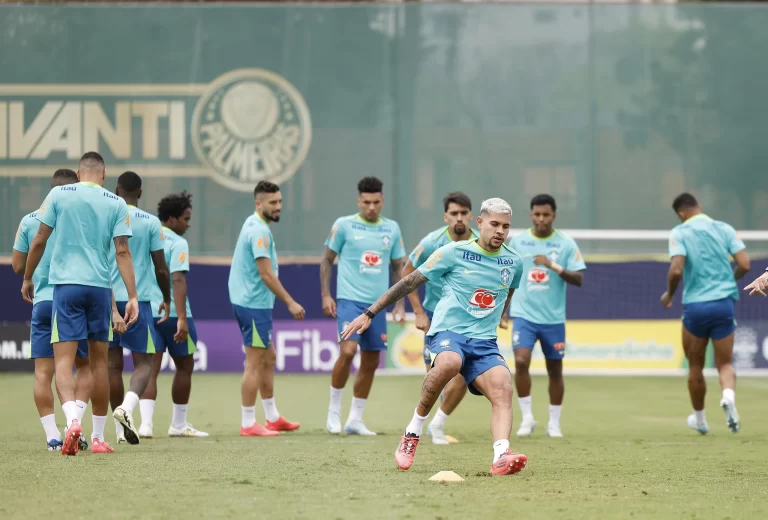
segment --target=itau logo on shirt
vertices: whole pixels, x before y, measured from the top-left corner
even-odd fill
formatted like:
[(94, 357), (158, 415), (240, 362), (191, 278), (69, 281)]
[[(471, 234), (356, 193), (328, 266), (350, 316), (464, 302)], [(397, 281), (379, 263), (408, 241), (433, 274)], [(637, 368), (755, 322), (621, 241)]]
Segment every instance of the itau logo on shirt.
[(534, 267), (529, 270), (527, 275), (528, 289), (531, 290), (548, 290), (550, 278), (548, 270), (540, 268)]
[(470, 314), (476, 317), (483, 317), (492, 313), (496, 307), (496, 300), (498, 293), (485, 289), (476, 289), (471, 296), (469, 300), (469, 306), (467, 310)]
[(383, 265), (383, 261), (381, 253), (376, 251), (369, 251), (364, 252), (361, 256), (360, 261), (360, 268), (359, 266), (360, 273), (369, 273), (376, 274), (381, 273), (381, 266)]

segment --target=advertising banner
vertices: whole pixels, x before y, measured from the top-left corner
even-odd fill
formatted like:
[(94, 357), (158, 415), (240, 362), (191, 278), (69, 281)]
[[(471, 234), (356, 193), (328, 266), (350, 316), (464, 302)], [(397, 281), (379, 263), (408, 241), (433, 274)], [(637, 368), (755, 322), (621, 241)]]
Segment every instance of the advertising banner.
[[(564, 368), (567, 374), (622, 375), (680, 374), (688, 368), (681, 346), (681, 322), (677, 320), (585, 320), (568, 322)], [(292, 374), (330, 374), (339, 353), (335, 320), (326, 319), (301, 321), (279, 320), (274, 321), (273, 344), (276, 354), (276, 372)], [(195, 371), (217, 373), (241, 373), (246, 355), (237, 323), (232, 320), (201, 320), (196, 322), (199, 337), (195, 358)], [(382, 374), (424, 374), (424, 334), (416, 328), (410, 315), (404, 326), (388, 321), (388, 351), (382, 354), (379, 367)], [(768, 323), (761, 320), (746, 320), (738, 323), (734, 344), (733, 365), (740, 374), (768, 370)], [(29, 323), (1, 322), (0, 327), (0, 372), (32, 371), (34, 366), (29, 357)], [(511, 329), (498, 329), (500, 352), (514, 371), (513, 333)], [(533, 352), (531, 369), (534, 374), (545, 373), (545, 361), (537, 344)], [(176, 370), (172, 360), (166, 353), (161, 370), (168, 373)], [(125, 371), (132, 370), (131, 352), (124, 350)], [(706, 368), (714, 369), (712, 346), (707, 351)], [(353, 372), (359, 365), (359, 354), (353, 362)]]

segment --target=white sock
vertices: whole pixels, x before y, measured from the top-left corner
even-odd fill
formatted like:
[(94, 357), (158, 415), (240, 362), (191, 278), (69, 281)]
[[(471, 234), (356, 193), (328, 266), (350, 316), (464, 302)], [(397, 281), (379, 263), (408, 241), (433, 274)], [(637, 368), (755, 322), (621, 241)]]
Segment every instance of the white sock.
[(77, 418), (80, 423), (82, 423), (84, 415), (86, 411), (87, 407), (87, 402), (82, 401), (80, 400), (76, 400), (75, 403), (77, 407)]
[(153, 425), (153, 416), (155, 408), (155, 400), (147, 399), (141, 399), (139, 402), (141, 419), (142, 424), (146, 424)]
[(696, 418), (697, 424), (702, 424), (706, 423), (705, 412), (704, 410), (696, 411), (695, 409), (694, 412)]
[(414, 415), (410, 423), (406, 428), (406, 434), (414, 434), (418, 437), (420, 437), (422, 433), (424, 423), (428, 417), (427, 415), (423, 417), (418, 415), (419, 414), (414, 410)]
[(106, 423), (107, 416), (98, 416), (92, 415), (93, 423), (93, 432), (92, 439), (97, 439), (103, 442), (104, 440), (104, 431)]
[(549, 418), (549, 424), (554, 425), (558, 425), (559, 427), (562, 405), (550, 405), (549, 410), (550, 413)]
[(62, 436), (60, 431), (59, 431), (55, 421), (55, 414), (51, 414), (40, 418), (43, 427), (46, 433), (47, 441), (56, 440), (62, 441)]
[(353, 397), (352, 400), (348, 422), (357, 421), (362, 421), (363, 413), (367, 400), (368, 399), (364, 399)]
[(338, 389), (331, 386), (330, 393), (330, 401), (329, 410), (334, 412), (341, 413), (341, 399), (342, 401), (343, 388)]
[(443, 412), (442, 409), (438, 409), (437, 413), (431, 422), (433, 426), (440, 428), (444, 427), (445, 422), (448, 417), (448, 415)]
[(241, 424), (242, 428), (247, 428), (251, 426), (256, 422), (255, 415), (255, 406), (246, 407), (241, 405)]
[(124, 435), (124, 428), (119, 422), (115, 420), (114, 422), (115, 424), (115, 428), (117, 437)]
[(134, 392), (130, 391), (125, 394), (125, 396), (121, 406), (123, 408), (127, 411), (132, 414), (136, 406), (140, 402), (139, 396)]
[(266, 420), (270, 422), (276, 422), (280, 416), (275, 403), (275, 398), (263, 399), (262, 397), (262, 402)]
[(78, 420), (78, 408), (75, 401), (69, 401), (62, 404), (62, 409), (65, 415), (66, 419), (66, 424), (67, 430), (71, 425), (73, 420)]
[(518, 400), (522, 415), (523, 415), (523, 421), (529, 420), (533, 420), (532, 407), (532, 400), (531, 395), (527, 397), (518, 397)]
[(179, 429), (183, 428), (187, 423), (187, 404), (177, 404), (173, 403), (172, 422), (172, 427)]
[(498, 440), (493, 443), (494, 457), (492, 463), (495, 463), (509, 448), (510, 444), (509, 440), (504, 439), (502, 440)]
[(732, 389), (724, 389), (722, 393), (722, 397), (726, 400), (733, 404), (735, 404), (735, 391)]

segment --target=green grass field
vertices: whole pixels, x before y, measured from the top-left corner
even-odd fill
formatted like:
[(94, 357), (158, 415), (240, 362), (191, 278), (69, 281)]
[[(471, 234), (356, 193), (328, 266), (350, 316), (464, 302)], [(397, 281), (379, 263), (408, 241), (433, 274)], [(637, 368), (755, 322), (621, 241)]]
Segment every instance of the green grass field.
[[(379, 377), (365, 413), (366, 425), (381, 433), (375, 438), (329, 436), (324, 430), (330, 377), (282, 376), (276, 382), (278, 407), (283, 415), (302, 422), (302, 430), (276, 438), (239, 438), (239, 376), (196, 375), (189, 415), (192, 424), (212, 434), (208, 439), (169, 439), (165, 435), (170, 419), (170, 376), (161, 376), (161, 392), (155, 419), (155, 438), (137, 446), (115, 445), (113, 421), (107, 425), (107, 439), (116, 449), (115, 454), (67, 457), (44, 450), (45, 440), (32, 400), (32, 376), (1, 374), (0, 379), (3, 419), (0, 423), (0, 518), (181, 518), (246, 517), (305, 519), (409, 518), (417, 519), (518, 518), (581, 518), (714, 519), (765, 518), (768, 513), (768, 419), (765, 408), (768, 379), (740, 378), (736, 400), (742, 420), (742, 431), (735, 435), (727, 431), (718, 403), (720, 393), (715, 380), (709, 380), (708, 419), (712, 432), (702, 437), (684, 425), (689, 408), (684, 378), (637, 378), (569, 377), (562, 423), (565, 439), (548, 439), (544, 434), (547, 416), (546, 379), (541, 377), (534, 380), (534, 410), (540, 427), (531, 439), (512, 440), (512, 447), (528, 455), (529, 467), (516, 477), (490, 477), (491, 441), (488, 429), (490, 405), (484, 399), (469, 395), (447, 423), (447, 432), (462, 441), (454, 446), (433, 446), (425, 435), (411, 470), (401, 473), (394, 464), (393, 451), (416, 403), (421, 380), (415, 377)], [(426, 480), (440, 470), (453, 470), (467, 481), (449, 484)], [(345, 396), (345, 419), (351, 396), (351, 384)], [(91, 419), (86, 415), (84, 431), (91, 433)], [(515, 404), (515, 429), (520, 422)], [(257, 417), (264, 422), (260, 404)]]

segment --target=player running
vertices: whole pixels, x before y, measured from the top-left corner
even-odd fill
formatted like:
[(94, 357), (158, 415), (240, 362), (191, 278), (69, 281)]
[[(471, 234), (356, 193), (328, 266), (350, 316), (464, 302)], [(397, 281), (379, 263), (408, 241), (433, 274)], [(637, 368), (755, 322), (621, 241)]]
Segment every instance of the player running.
[(379, 312), (428, 281), (443, 283), (443, 294), (435, 309), (434, 318), (428, 333), (431, 352), (436, 355), (431, 368), (424, 379), (419, 402), (395, 453), (396, 464), (405, 471), (411, 467), (427, 416), (442, 390), (458, 374), (462, 374), (472, 394), (487, 396), (491, 404), (491, 427), (494, 455), (490, 471), (494, 475), (508, 475), (521, 471), (528, 461), (525, 455), (510, 451), (509, 442), (512, 426), (512, 388), (510, 372), (497, 346), (497, 328), (509, 305), (509, 299), (519, 285), (523, 270), (521, 256), (503, 244), (510, 227), (511, 209), (503, 199), (493, 198), (483, 202), (478, 220), (479, 238), (475, 240), (452, 242), (440, 248), (419, 268), (391, 288), (343, 330), (340, 336), (345, 340), (357, 333), (364, 333)]
[[(118, 443), (139, 444), (139, 438), (132, 414), (148, 384), (152, 368), (152, 357), (155, 352), (155, 326), (152, 318), (153, 312), (151, 300), (156, 279), (163, 298), (159, 311), (165, 315), (159, 322), (165, 321), (170, 311), (170, 275), (164, 254), (163, 232), (158, 218), (138, 208), (138, 201), (142, 194), (142, 180), (135, 172), (127, 171), (118, 178), (115, 194), (126, 201), (131, 219), (133, 236), (130, 240), (139, 304), (139, 319), (123, 334), (113, 336), (109, 351), (110, 387), (110, 400), (116, 425)], [(112, 284), (118, 310), (123, 313), (128, 297), (127, 292), (118, 272), (117, 266), (112, 263)], [(131, 350), (134, 368), (129, 390), (124, 396), (123, 375), (123, 348)]]
[[(240, 436), (278, 436), (280, 431), (295, 431), (301, 424), (289, 421), (280, 415), (276, 407), (273, 388), (276, 355), (272, 342), (272, 311), (276, 296), (285, 303), (295, 320), (303, 320), (305, 315), (303, 307), (294, 300), (279, 281), (277, 253), (269, 222), (279, 222), (282, 202), (279, 186), (268, 181), (260, 181), (254, 189), (255, 213), (247, 218), (239, 234), (232, 260), (228, 283), (230, 300), (242, 334), (246, 354), (246, 358), (241, 388), (242, 403)], [(265, 427), (256, 422), (255, 413), (256, 397), (260, 390), (267, 425)]]
[(187, 294), (186, 274), (189, 270), (189, 245), (183, 236), (190, 227), (192, 195), (185, 191), (163, 197), (158, 204), (158, 217), (162, 224), (164, 253), (166, 262), (170, 269), (172, 298), (169, 318), (164, 320), (160, 310), (164, 297), (158, 283), (153, 284), (151, 306), (154, 312), (156, 339), (154, 359), (149, 383), (139, 402), (141, 418), (140, 436), (146, 438), (153, 437), (153, 417), (157, 392), (157, 378), (161, 368), (163, 355), (167, 350), (175, 365), (175, 372), (172, 385), (172, 420), (168, 432), (169, 437), (207, 437), (208, 433), (197, 430), (187, 420), (188, 403), (191, 392), (191, 379), (194, 368), (193, 355), (196, 351), (197, 335)]
[[(34, 288), (34, 296), (31, 323), (31, 357), (34, 361), (34, 399), (47, 439), (47, 450), (52, 451), (60, 451), (63, 444), (61, 433), (56, 424), (54, 412), (54, 399), (51, 385), (54, 375), (54, 354), (51, 339), (51, 323), (53, 299), (53, 286), (49, 284), (49, 272), (53, 247), (48, 247), (45, 252), (33, 276)], [(88, 361), (88, 340), (81, 340), (78, 344), (76, 359), (75, 397), (77, 420), (81, 423), (86, 409), (91, 387), (91, 373)], [(36, 217), (38, 213), (34, 212), (23, 217), (19, 226), (13, 248), (12, 263), (13, 270), (18, 274), (24, 274), (30, 244), (37, 233), (40, 223)], [(78, 183), (77, 174), (70, 169), (59, 169), (54, 174), (51, 181), (51, 188)], [(89, 445), (81, 433), (79, 440), (79, 450), (86, 450)]]
[(530, 364), (533, 347), (538, 340), (545, 358), (549, 382), (550, 403), (547, 435), (551, 437), (563, 437), (560, 421), (564, 391), (562, 368), (566, 347), (565, 333), (567, 284), (582, 286), (586, 266), (575, 241), (552, 227), (556, 217), (556, 201), (551, 195), (536, 195), (530, 202), (532, 227), (514, 237), (509, 244), (524, 258), (525, 281), (512, 299), (510, 314), (513, 318), (513, 348), (516, 366), (515, 381), (522, 418), (517, 436), (530, 436), (537, 425), (532, 412)]
[[(452, 192), (443, 198), (445, 226), (441, 227), (425, 236), (410, 255), (403, 269), (403, 278), (409, 275), (438, 249), (448, 243), (478, 238), (477, 232), (469, 227), (472, 220), (470, 198), (462, 192)], [(457, 375), (447, 386), (441, 397), (441, 404), (435, 416), (427, 428), (427, 432), (431, 437), (434, 444), (446, 444), (457, 441), (452, 437), (445, 435), (444, 427), (446, 419), (458, 405), (466, 393), (467, 386), (461, 375)], [(417, 291), (410, 293), (408, 297), (414, 310), (416, 327), (426, 333), (429, 329), (435, 308), (441, 297), (442, 284), (428, 281), (426, 285), (423, 307)], [(432, 358), (427, 337), (425, 335), (424, 358), (427, 372), (431, 368)]]
[(106, 174), (103, 158), (97, 152), (88, 152), (82, 156), (77, 174), (80, 183), (52, 188), (35, 217), (42, 223), (30, 246), (22, 289), (23, 298), (31, 303), (34, 297), (33, 276), (45, 252), (47, 242), (56, 228), (48, 282), (54, 286), (51, 337), (54, 353), (56, 387), (59, 393), (67, 423), (67, 429), (61, 450), (64, 455), (76, 455), (79, 449), (78, 440), (82, 432), (75, 397), (75, 383), (71, 369), (80, 340), (89, 339), (89, 362), (92, 374), (93, 433), (92, 438), (92, 453), (108, 453), (114, 450), (103, 439), (109, 404), (108, 342), (111, 338), (110, 318), (114, 307), (110, 283), (110, 241), (115, 243), (117, 265), (128, 292), (128, 302), (125, 309), (125, 321), (128, 328), (136, 322), (139, 312), (134, 275), (128, 239), (131, 235), (130, 218), (125, 201), (102, 188)]
[[(740, 421), (735, 405), (735, 390), (736, 376), (732, 365), (735, 325), (734, 300), (738, 299), (737, 281), (750, 270), (750, 261), (744, 245), (730, 225), (705, 215), (694, 196), (688, 193), (684, 193), (675, 198), (672, 208), (683, 223), (672, 229), (669, 244), (670, 264), (667, 289), (660, 302), (669, 309), (681, 278), (683, 282), (683, 348), (689, 363), (688, 387), (694, 412), (686, 418), (688, 426), (702, 434), (709, 432), (704, 409), (706, 385), (703, 373), (706, 349), (711, 338), (714, 347), (715, 361), (722, 389), (720, 405), (726, 415), (726, 425), (734, 434), (740, 430)], [(729, 255), (733, 256), (737, 267), (732, 270)]]
[[(395, 221), (380, 216), (384, 200), (382, 195), (383, 183), (376, 177), (366, 177), (358, 182), (358, 214), (337, 218), (325, 243), (325, 251), (320, 270), (323, 312), (328, 316), (336, 318), (339, 333), (353, 319), (373, 302), (389, 285), (388, 267), (391, 262), (393, 282), (400, 281), (406, 257), (399, 226)], [(327, 425), (328, 433), (337, 434), (341, 433), (341, 398), (359, 342), (360, 348), (360, 365), (355, 379), (351, 409), (344, 428), (346, 434), (372, 436), (377, 434), (366, 427), (363, 421), (363, 412), (380, 359), (380, 352), (386, 350), (386, 318), (383, 312), (373, 322), (365, 335), (352, 334), (340, 341), (340, 355), (333, 367)], [(339, 255), (337, 283), (338, 308), (330, 293), (331, 266)], [(404, 301), (395, 306), (393, 314), (397, 322), (405, 323)]]

